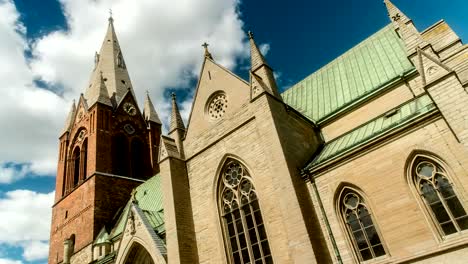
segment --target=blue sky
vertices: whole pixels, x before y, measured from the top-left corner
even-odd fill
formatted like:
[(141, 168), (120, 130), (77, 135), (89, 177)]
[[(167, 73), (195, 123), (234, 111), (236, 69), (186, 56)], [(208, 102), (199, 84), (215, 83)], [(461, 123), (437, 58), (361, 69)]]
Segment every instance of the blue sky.
[[(54, 174), (59, 132), (72, 99), (77, 99), (90, 73), (94, 51), (99, 49), (106, 26), (109, 7), (113, 8), (117, 32), (137, 95), (141, 97), (145, 89), (149, 90), (163, 121), (168, 121), (169, 105), (167, 99), (170, 91), (176, 91), (185, 117), (188, 113), (202, 57), (201, 43), (206, 40), (215, 59), (246, 79), (249, 62), (245, 32), (252, 29), (256, 40), (266, 52), (267, 60), (277, 74), (279, 86), (283, 90), (302, 79), (389, 23), (384, 4), (381, 0), (343, 0), (313, 1), (307, 0), (271, 1), (264, 0), (244, 1), (227, 0), (221, 4), (215, 0), (192, 0), (183, 5), (169, 4), (169, 1), (155, 1), (154, 9), (129, 0), (110, 1), (58, 0), (0, 0), (0, 77), (12, 85), (1, 88), (10, 93), (11, 97), (0, 109), (16, 115), (0, 115), (0, 122), (11, 122), (13, 130), (2, 135), (9, 139), (0, 143), (4, 147), (0, 154), (0, 210), (6, 211), (0, 217), (21, 217), (19, 203), (28, 212), (28, 207), (20, 202), (29, 199), (40, 201), (33, 209), (48, 221), (55, 182)], [(468, 23), (466, 19), (467, 0), (393, 0), (395, 4), (414, 21), (418, 29), (422, 30), (443, 18), (462, 39), (468, 39)], [(0, 263), (44, 263), (48, 235), (47, 231), (19, 239), (11, 239), (0, 236)], [(24, 226), (18, 226), (10, 236), (23, 236), (28, 222), (24, 220)], [(21, 69), (14, 73), (7, 72), (11, 68)], [(167, 10), (174, 16), (164, 16)], [(173, 48), (179, 46), (180, 52)]]

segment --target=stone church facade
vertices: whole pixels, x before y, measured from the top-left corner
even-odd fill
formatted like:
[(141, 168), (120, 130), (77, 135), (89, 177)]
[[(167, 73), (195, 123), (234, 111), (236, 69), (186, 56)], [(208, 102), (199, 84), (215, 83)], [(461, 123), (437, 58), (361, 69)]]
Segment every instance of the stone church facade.
[(250, 33), (251, 65), (249, 80), (244, 80), (217, 63), (206, 47), (192, 108), (187, 126), (182, 121), (174, 94), (169, 134), (161, 134), (161, 122), (148, 94), (145, 99), (143, 112), (139, 109), (111, 19), (100, 53), (96, 53), (95, 64), (88, 87), (71, 110), (60, 139), (55, 203), (53, 207), (49, 263), (155, 263), (468, 263), (468, 49), (443, 19), (420, 33), (409, 18), (389, 1), (384, 0), (391, 23), (328, 64), (282, 93), (278, 90), (273, 72)]

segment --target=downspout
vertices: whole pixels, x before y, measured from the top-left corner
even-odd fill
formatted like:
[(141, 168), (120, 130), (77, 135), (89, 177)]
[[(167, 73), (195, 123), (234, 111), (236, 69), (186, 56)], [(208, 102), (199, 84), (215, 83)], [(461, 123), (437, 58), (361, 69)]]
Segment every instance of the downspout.
[(322, 201), (315, 182), (315, 178), (313, 177), (309, 177), (316, 196), (318, 201), (322, 216), (326, 226), (327, 230), (329, 236), (334, 250), (335, 256), (339, 264), (343, 264), (341, 257), (335, 238), (332, 231), (327, 217), (324, 209)]

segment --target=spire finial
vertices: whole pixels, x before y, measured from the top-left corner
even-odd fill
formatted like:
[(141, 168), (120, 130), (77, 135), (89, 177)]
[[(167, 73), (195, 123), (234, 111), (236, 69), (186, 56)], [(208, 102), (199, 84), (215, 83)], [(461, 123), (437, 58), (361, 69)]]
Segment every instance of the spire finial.
[(176, 95), (173, 91), (171, 94), (172, 100), (176, 100)]
[(204, 46), (205, 55), (204, 53), (205, 57), (212, 59), (214, 58), (212, 56), (208, 49), (209, 44), (206, 42), (205, 41), (202, 45), (203, 48)]
[(113, 20), (113, 14), (112, 9), (109, 9), (109, 22), (111, 22), (112, 24)]
[(247, 33), (247, 34), (249, 38), (249, 39), (253, 39), (254, 37), (254, 36), (253, 32), (249, 30)]

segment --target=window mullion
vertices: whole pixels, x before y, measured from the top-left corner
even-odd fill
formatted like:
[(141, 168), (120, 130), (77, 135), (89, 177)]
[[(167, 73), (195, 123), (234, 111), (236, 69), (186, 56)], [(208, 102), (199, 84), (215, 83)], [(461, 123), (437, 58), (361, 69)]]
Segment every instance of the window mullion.
[[(237, 230), (236, 219), (231, 211), (232, 222), (235, 234), (239, 257), (241, 261), (242, 264), (244, 264), (244, 262), (242, 256), (242, 250), (239, 239), (239, 231)], [(234, 252), (232, 252), (232, 245), (231, 248), (231, 256), (232, 260), (234, 256)], [(236, 209), (234, 210), (239, 210), (240, 212), (240, 209)], [(230, 236), (228, 239), (230, 240)], [(227, 232), (228, 234), (230, 233), (228, 232)]]
[(254, 259), (253, 253), (250, 236), (248, 231), (249, 231), (246, 221), (245, 213), (243, 209), (242, 210), (243, 206), (240, 206), (240, 210), (242, 223), (244, 230), (244, 235), (246, 239), (248, 252), (250, 257), (250, 263), (252, 263)]
[(443, 196), (440, 192), (439, 188), (434, 185), (434, 189), (435, 189), (438, 196), (443, 206), (450, 218), (450, 219), (457, 231), (458, 232), (462, 231), (461, 230), (456, 221), (455, 218), (452, 213), (446, 202), (445, 198)]
[[(376, 257), (371, 244), (366, 232), (366, 230), (362, 223), (358, 213), (356, 212), (358, 211), (354, 211), (354, 213), (355, 213), (362, 231), (368, 247), (370, 252), (371, 252), (372, 258), (374, 258)], [(371, 217), (370, 215), (369, 213), (369, 217)], [(359, 207), (360, 206), (356, 207), (359, 208)], [(365, 207), (364, 204), (363, 206)]]
[[(263, 252), (263, 248), (261, 244), (262, 241), (261, 240), (258, 230), (258, 226), (255, 218), (254, 211), (253, 207), (251, 205), (251, 201), (248, 206), (249, 206), (251, 214), (252, 219), (253, 221), (255, 233), (257, 237), (257, 241), (261, 256), (262, 262), (264, 264), (265, 264), (265, 257)], [(254, 260), (255, 262), (255, 259)]]

